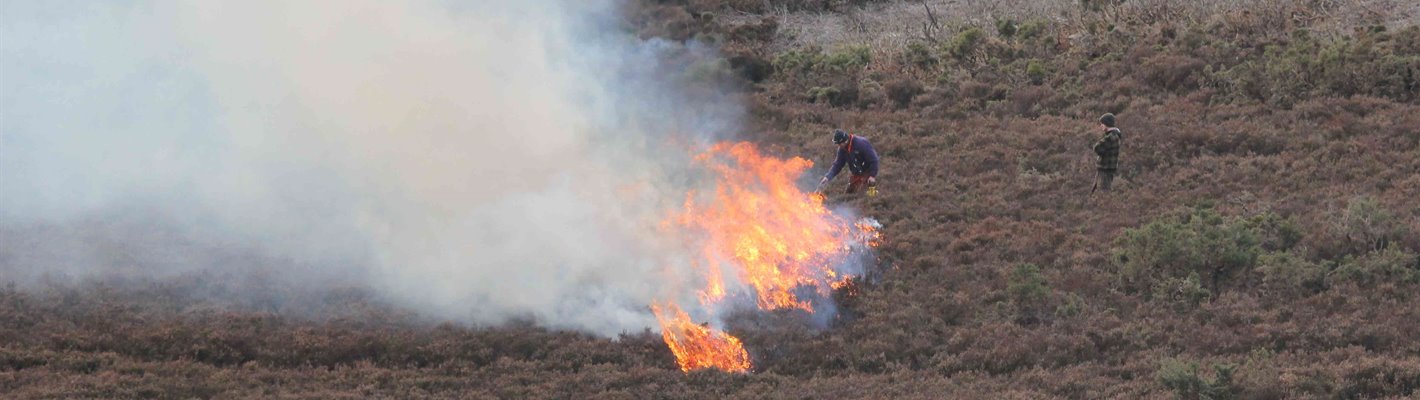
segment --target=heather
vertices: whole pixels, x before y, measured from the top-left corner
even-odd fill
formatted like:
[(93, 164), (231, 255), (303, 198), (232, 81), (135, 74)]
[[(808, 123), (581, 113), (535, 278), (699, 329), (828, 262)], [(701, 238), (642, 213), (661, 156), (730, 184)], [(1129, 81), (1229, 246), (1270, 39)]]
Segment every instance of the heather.
[[(736, 315), (729, 331), (744, 340), (755, 365), (751, 373), (681, 372), (657, 332), (635, 332), (609, 338), (524, 324), (475, 326), (448, 323), (386, 305), (359, 286), (313, 295), (294, 287), (267, 287), (278, 301), (244, 303), (215, 300), (229, 277), (197, 275), (176, 279), (0, 288), (0, 392), (20, 398), (467, 398), (1180, 398), (1185, 399), (1408, 398), (1420, 391), (1420, 114), (1420, 12), (1404, 2), (1132, 2), (1085, 1), (1046, 5), (1018, 1), (1018, 12), (942, 2), (669, 0), (636, 2), (627, 6), (624, 29), (642, 37), (718, 45), (724, 59), (685, 68), (684, 85), (718, 91), (729, 85), (748, 109), (743, 137), (776, 155), (809, 157), (820, 174), (832, 159), (828, 132), (838, 127), (869, 137), (882, 156), (881, 194), (871, 198), (832, 193), (829, 202), (850, 205), (884, 223), (876, 271), (835, 294), (840, 313), (822, 330), (792, 311)], [(1090, 193), (1095, 164), (1088, 146), (1099, 133), (1095, 117), (1113, 111), (1125, 136), (1114, 192)]]

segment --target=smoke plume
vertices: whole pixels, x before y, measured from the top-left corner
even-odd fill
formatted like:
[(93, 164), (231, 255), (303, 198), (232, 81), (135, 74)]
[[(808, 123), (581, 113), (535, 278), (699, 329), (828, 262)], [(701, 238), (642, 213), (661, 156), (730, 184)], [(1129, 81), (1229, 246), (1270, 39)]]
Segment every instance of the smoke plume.
[(609, 334), (655, 326), (647, 305), (688, 274), (675, 267), (679, 252), (656, 231), (657, 224), (696, 181), (686, 149), (734, 130), (740, 109), (716, 90), (690, 92), (687, 81), (713, 82), (714, 51), (698, 45), (636, 39), (620, 25), (619, 4), (609, 1), (272, 1), (236, 2), (88, 1), (0, 2), (0, 259), (0, 283), (73, 282), (97, 279), (164, 279), (214, 271), (234, 277), (255, 271), (316, 290), (343, 285), (367, 286), (389, 301), (437, 317), (487, 325), (527, 317), (547, 326)]

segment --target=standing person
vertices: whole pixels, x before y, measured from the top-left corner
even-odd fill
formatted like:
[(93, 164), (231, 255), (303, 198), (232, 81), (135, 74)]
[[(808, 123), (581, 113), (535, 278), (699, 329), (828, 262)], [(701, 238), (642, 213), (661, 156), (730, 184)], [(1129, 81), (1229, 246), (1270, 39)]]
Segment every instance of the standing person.
[(876, 193), (876, 176), (879, 170), (879, 159), (878, 155), (867, 138), (850, 134), (840, 129), (835, 129), (833, 133), (833, 141), (838, 147), (836, 158), (829, 171), (820, 181), (819, 188), (821, 189), (839, 173), (846, 164), (852, 176), (845, 193), (850, 194), (855, 193), (865, 188), (869, 188), (869, 196)]
[(1115, 115), (1106, 112), (1099, 120), (1101, 127), (1105, 131), (1103, 136), (1092, 147), (1099, 158), (1097, 180), (1091, 192), (1098, 188), (1105, 192), (1110, 192), (1112, 181), (1117, 172), (1122, 136), (1120, 129), (1116, 127)]

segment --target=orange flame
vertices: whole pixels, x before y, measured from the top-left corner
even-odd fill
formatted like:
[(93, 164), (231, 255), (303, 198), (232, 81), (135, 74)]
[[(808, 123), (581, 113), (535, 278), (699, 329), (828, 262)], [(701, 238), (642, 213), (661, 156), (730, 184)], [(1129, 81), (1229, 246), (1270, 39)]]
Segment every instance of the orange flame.
[(684, 371), (705, 368), (714, 368), (731, 372), (746, 372), (750, 367), (750, 360), (747, 352), (743, 347), (739, 339), (726, 333), (693, 323), (688, 315), (677, 306), (671, 304), (665, 309), (653, 305), (652, 310), (661, 326), (664, 339), (676, 357), (680, 368)]
[(827, 211), (819, 197), (799, 190), (795, 181), (813, 163), (800, 157), (783, 160), (762, 155), (751, 143), (726, 144), (721, 143), (695, 159), (716, 174), (716, 188), (707, 201), (697, 202), (696, 192), (688, 193), (683, 213), (677, 218), (681, 225), (704, 236), (703, 257), (706, 261), (698, 266), (710, 283), (701, 298), (714, 301), (724, 297), (724, 285), (720, 265), (728, 265), (736, 277), (754, 289), (759, 307), (765, 309), (795, 308), (812, 311), (811, 306), (793, 293), (796, 288), (807, 286), (824, 291), (825, 283), (838, 277), (830, 265), (845, 253), (844, 243), (851, 239), (855, 226)]
[[(849, 243), (874, 243), (877, 234), (875, 224), (855, 223), (832, 213), (824, 206), (822, 195), (800, 191), (795, 182), (813, 163), (801, 158), (779, 159), (761, 154), (754, 145), (747, 143), (720, 143), (694, 159), (713, 174), (716, 186), (713, 192), (687, 194), (682, 211), (667, 222), (683, 229), (698, 241), (700, 256), (694, 266), (706, 283), (698, 293), (704, 306), (713, 306), (723, 301), (730, 291), (731, 280), (752, 289), (759, 309), (796, 309), (813, 312), (812, 305), (795, 292), (807, 287), (824, 295), (848, 282), (853, 276), (833, 269), (850, 252)], [(748, 355), (736, 337), (693, 323), (678, 307), (668, 314), (653, 306), (666, 340), (683, 370), (712, 367), (728, 371), (744, 371), (749, 368)]]

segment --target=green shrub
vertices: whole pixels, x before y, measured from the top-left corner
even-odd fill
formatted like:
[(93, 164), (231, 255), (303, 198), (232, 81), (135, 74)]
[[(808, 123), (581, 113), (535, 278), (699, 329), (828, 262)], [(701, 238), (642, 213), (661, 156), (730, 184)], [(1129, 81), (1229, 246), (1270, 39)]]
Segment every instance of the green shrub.
[(970, 28), (955, 35), (946, 45), (945, 52), (958, 60), (967, 60), (973, 58), (979, 50), (984, 38), (984, 32), (978, 28)]
[(808, 90), (807, 95), (811, 103), (830, 103), (832, 99), (838, 97), (840, 93), (837, 88), (830, 86), (824, 87), (813, 87)]
[(782, 73), (795, 74), (813, 71), (815, 69), (824, 62), (824, 57), (819, 49), (815, 47), (811, 47), (803, 50), (790, 50), (779, 54), (774, 57), (772, 64), (776, 70)]
[(1325, 288), (1325, 282), (1328, 269), (1325, 265), (1309, 260), (1293, 251), (1267, 253), (1259, 258), (1257, 270), (1261, 273), (1263, 285), (1278, 289), (1319, 291)]
[(872, 57), (869, 48), (865, 46), (848, 46), (833, 52), (826, 54), (816, 47), (811, 47), (801, 50), (791, 50), (776, 55), (771, 63), (775, 70), (783, 74), (792, 75), (802, 75), (827, 72), (836, 73), (855, 72), (867, 66), (871, 61)]
[(1340, 261), (1337, 267), (1326, 280), (1333, 283), (1352, 282), (1364, 285), (1373, 285), (1384, 282), (1407, 283), (1415, 283), (1420, 282), (1420, 257), (1413, 253), (1392, 247), (1384, 250), (1369, 252), (1359, 256), (1347, 256)]
[(907, 64), (915, 66), (919, 68), (925, 69), (929, 68), (937, 63), (937, 59), (930, 46), (919, 42), (914, 42), (907, 45), (904, 53), (904, 57)]
[(807, 97), (811, 103), (826, 103), (836, 107), (840, 107), (852, 104), (859, 100), (859, 91), (857, 83), (845, 83), (845, 84), (830, 86), (819, 86), (810, 88), (806, 93)]
[(1374, 250), (1380, 250), (1386, 248), (1390, 242), (1403, 234), (1401, 226), (1392, 213), (1381, 206), (1375, 198), (1367, 196), (1354, 197), (1349, 201), (1346, 210), (1332, 224), (1331, 229), (1345, 240), (1350, 252), (1357, 253)]
[(1011, 38), (1017, 33), (1018, 29), (1016, 22), (1014, 20), (1006, 19), (1001, 20), (996, 20), (995, 23), (996, 28), (999, 35), (1004, 38)]
[(1289, 217), (1283, 217), (1273, 212), (1265, 212), (1246, 219), (1245, 223), (1260, 235), (1261, 245), (1265, 251), (1281, 251), (1293, 249), (1303, 239), (1303, 232), (1296, 219)]
[(1086, 306), (1085, 300), (1077, 294), (1072, 293), (1063, 296), (1061, 303), (1055, 308), (1055, 315), (1062, 318), (1076, 316), (1083, 312)]
[(1190, 273), (1186, 278), (1170, 277), (1159, 282), (1154, 285), (1153, 299), (1168, 305), (1177, 312), (1185, 312), (1196, 308), (1213, 295), (1211, 292), (1202, 286), (1201, 279), (1197, 273)]
[(828, 69), (840, 72), (858, 70), (868, 65), (871, 61), (871, 52), (867, 46), (847, 46), (828, 55), (824, 63)]
[(1024, 324), (1030, 324), (1040, 321), (1048, 312), (1047, 304), (1051, 296), (1051, 291), (1037, 266), (1033, 264), (1020, 264), (1015, 267), (1008, 278), (1007, 294), (1010, 300), (1010, 304), (1016, 314), (1016, 322)]
[(1161, 384), (1175, 393), (1176, 398), (1189, 400), (1200, 399), (1231, 399), (1235, 397), (1237, 391), (1233, 383), (1233, 377), (1236, 371), (1236, 366), (1227, 364), (1216, 364), (1212, 365), (1213, 375), (1211, 379), (1203, 377), (1200, 373), (1200, 365), (1196, 362), (1171, 358), (1163, 361), (1156, 373), (1156, 377)]
[(1222, 279), (1250, 269), (1256, 262), (1262, 251), (1258, 232), (1243, 219), (1221, 215), (1210, 207), (1196, 207), (1175, 212), (1152, 221), (1141, 227), (1125, 230), (1115, 241), (1114, 256), (1125, 284), (1137, 288), (1150, 287), (1171, 278), (1185, 278), (1195, 274), (1206, 278), (1212, 290), (1217, 291)]
[(1047, 27), (1048, 27), (1048, 21), (1041, 19), (1033, 19), (1020, 24), (1015, 34), (1020, 38), (1025, 39), (1033, 39), (1039, 37), (1043, 37)]
[(1033, 264), (1019, 264), (1011, 274), (1007, 290), (1013, 302), (1023, 305), (1032, 304), (1038, 304), (1044, 301), (1051, 294), (1044, 278), (1041, 274), (1039, 267)]
[(1027, 64), (1026, 73), (1032, 84), (1038, 85), (1042, 83), (1046, 75), (1045, 65), (1038, 60), (1032, 60)]
[(889, 99), (888, 89), (883, 84), (871, 79), (863, 79), (858, 83), (857, 88), (858, 97), (857, 100), (857, 105), (864, 108), (868, 107), (881, 105), (887, 103)]
[[(1411, 49), (1405, 36), (1417, 34), (1420, 30), (1408, 29), (1403, 33), (1362, 33), (1355, 36), (1319, 39), (1305, 30), (1295, 30), (1286, 42), (1266, 46), (1261, 57), (1248, 57), (1246, 61), (1222, 68), (1212, 75), (1218, 78), (1214, 84), (1227, 90), (1235, 97), (1250, 98), (1285, 107), (1290, 107), (1301, 100), (1321, 96), (1342, 96), (1365, 95), (1390, 98), (1403, 101), (1414, 99), (1416, 92), (1414, 72), (1420, 65), (1420, 55)], [(1185, 42), (1191, 44), (1193, 40), (1186, 35)]]

